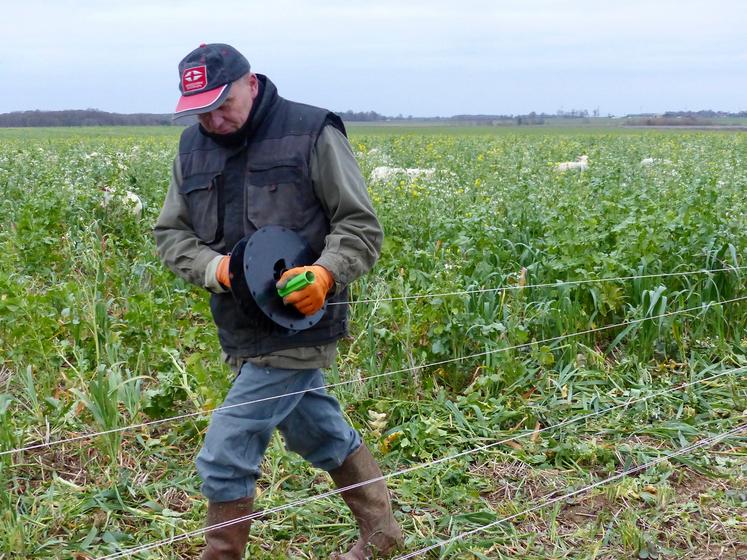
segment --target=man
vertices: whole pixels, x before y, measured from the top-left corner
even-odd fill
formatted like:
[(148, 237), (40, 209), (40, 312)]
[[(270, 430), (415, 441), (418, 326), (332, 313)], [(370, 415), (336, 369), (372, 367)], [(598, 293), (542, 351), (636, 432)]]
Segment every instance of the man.
[[(306, 269), (314, 272), (315, 282), (283, 299), (306, 316), (318, 312), (326, 302), (346, 302), (348, 284), (373, 266), (379, 253), (383, 235), (347, 140), (342, 120), (327, 110), (284, 100), (268, 77), (252, 73), (245, 57), (228, 44), (202, 44), (179, 63), (181, 96), (174, 117), (197, 115), (199, 123), (183, 131), (169, 189), (154, 232), (160, 257), (176, 274), (211, 291), (211, 309), (226, 360), (238, 373), (223, 406), (271, 398), (257, 403), (215, 411), (196, 463), (208, 502), (207, 526), (249, 515), (252, 510), (260, 462), (276, 426), (282, 433), (287, 447), (328, 472), (339, 488), (380, 477), (382, 472), (355, 430), (343, 419), (338, 402), (324, 390), (321, 370), (334, 362), (337, 340), (346, 334), (346, 304), (329, 305), (321, 320), (311, 328), (292, 334), (266, 319), (259, 309), (243, 311), (232, 298), (228, 254), (238, 241), (267, 225), (281, 225), (302, 235), (318, 258), (311, 266), (285, 271), (278, 285)], [(402, 544), (402, 533), (392, 514), (386, 482), (380, 480), (342, 493), (359, 525), (359, 541), (340, 559), (359, 560), (376, 553), (389, 553)], [(244, 558), (250, 522), (244, 521), (207, 532), (203, 560)]]

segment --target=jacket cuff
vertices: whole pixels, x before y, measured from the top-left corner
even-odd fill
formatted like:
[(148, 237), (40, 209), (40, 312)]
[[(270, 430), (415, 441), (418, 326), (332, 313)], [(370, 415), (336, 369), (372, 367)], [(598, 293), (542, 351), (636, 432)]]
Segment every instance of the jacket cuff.
[(330, 296), (340, 292), (345, 288), (346, 284), (341, 276), (341, 272), (340, 271), (344, 269), (343, 258), (323, 253), (314, 264), (321, 266), (328, 270), (332, 275), (334, 279), (334, 288), (327, 294)]
[(205, 270), (204, 287), (214, 293), (225, 293), (229, 291), (222, 286), (217, 280), (216, 273), (218, 267), (224, 255), (218, 253), (208, 264)]

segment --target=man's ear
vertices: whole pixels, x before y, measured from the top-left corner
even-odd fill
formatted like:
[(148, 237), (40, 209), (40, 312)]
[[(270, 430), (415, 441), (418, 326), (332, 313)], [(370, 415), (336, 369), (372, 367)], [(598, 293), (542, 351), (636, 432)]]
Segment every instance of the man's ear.
[(248, 73), (245, 77), (245, 79), (248, 84), (250, 88), (252, 100), (257, 97), (259, 88), (258, 81), (256, 74), (252, 73)]

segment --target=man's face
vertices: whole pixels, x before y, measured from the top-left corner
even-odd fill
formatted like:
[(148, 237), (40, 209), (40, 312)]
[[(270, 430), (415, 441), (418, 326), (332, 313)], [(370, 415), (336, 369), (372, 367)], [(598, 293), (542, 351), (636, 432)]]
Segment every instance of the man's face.
[(246, 121), (252, 108), (253, 102), (258, 93), (258, 82), (255, 74), (250, 73), (233, 82), (228, 97), (220, 106), (212, 111), (198, 115), (198, 121), (206, 131), (215, 134), (228, 134), (238, 131)]

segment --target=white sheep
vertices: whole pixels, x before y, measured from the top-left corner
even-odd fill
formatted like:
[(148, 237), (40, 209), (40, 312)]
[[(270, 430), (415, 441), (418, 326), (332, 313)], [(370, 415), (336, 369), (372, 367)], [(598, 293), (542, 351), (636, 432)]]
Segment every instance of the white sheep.
[(564, 162), (560, 162), (555, 164), (556, 171), (562, 171), (573, 170), (582, 171), (588, 168), (588, 155), (580, 155), (576, 161)]
[(641, 160), (640, 165), (643, 167), (656, 167), (663, 166), (672, 165), (672, 161), (668, 159), (664, 158), (656, 158), (648, 157)]
[(430, 178), (434, 176), (437, 170), (433, 168), (403, 168), (395, 167), (381, 166), (373, 169), (370, 176), (372, 181), (385, 181), (401, 175), (406, 175), (410, 180), (418, 178)]
[(139, 196), (131, 191), (126, 191), (124, 195), (119, 194), (115, 188), (108, 187), (104, 187), (101, 206), (105, 208), (115, 201), (120, 204), (126, 207), (134, 217), (139, 218), (142, 216), (143, 203)]
[(141, 198), (136, 194), (130, 191), (127, 191), (124, 198), (123, 202), (129, 206), (131, 212), (135, 217), (139, 218), (142, 216), (143, 204)]

